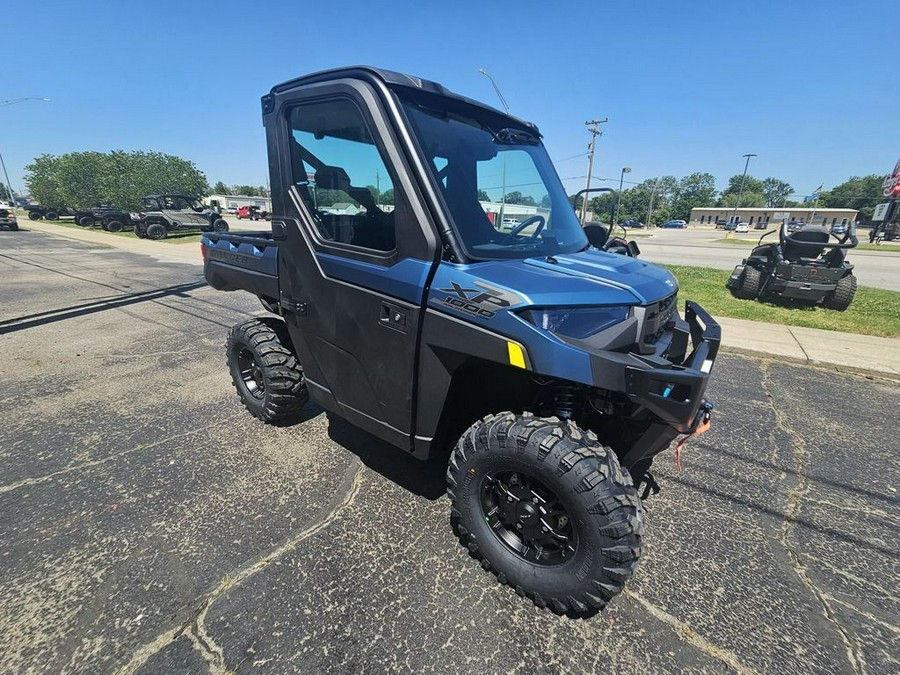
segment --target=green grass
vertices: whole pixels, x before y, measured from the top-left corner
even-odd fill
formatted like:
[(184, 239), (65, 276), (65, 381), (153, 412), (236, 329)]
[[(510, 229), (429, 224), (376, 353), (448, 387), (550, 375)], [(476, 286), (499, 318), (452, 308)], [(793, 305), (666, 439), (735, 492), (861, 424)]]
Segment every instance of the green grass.
[(724, 286), (731, 272), (701, 267), (666, 265), (678, 279), (680, 285), (679, 298), (698, 301), (713, 317), (720, 316), (785, 325), (829, 330), (893, 338), (900, 338), (900, 292), (864, 287), (859, 287), (853, 302), (846, 311), (840, 312), (819, 307), (786, 307), (767, 302), (735, 299)]

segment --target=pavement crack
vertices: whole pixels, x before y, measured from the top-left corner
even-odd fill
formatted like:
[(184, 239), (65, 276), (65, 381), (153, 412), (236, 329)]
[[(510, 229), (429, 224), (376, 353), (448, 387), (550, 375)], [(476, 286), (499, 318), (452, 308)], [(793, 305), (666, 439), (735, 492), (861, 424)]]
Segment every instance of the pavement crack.
[(793, 338), (803, 354), (803, 355), (806, 360), (808, 364), (812, 361), (800, 341), (794, 333), (791, 327), (788, 326), (787, 329), (792, 338)]
[(42, 476), (25, 478), (6, 485), (0, 486), (0, 494), (12, 491), (19, 488), (44, 483), (66, 474), (104, 464), (135, 452), (145, 451), (176, 439), (200, 433), (223, 422), (224, 418), (204, 426), (170, 436), (149, 444), (141, 444), (96, 460), (74, 464)]
[(320, 511), (320, 515), (301, 531), (285, 539), (274, 548), (245, 563), (242, 567), (225, 575), (213, 589), (199, 603), (188, 619), (179, 626), (163, 633), (136, 651), (128, 663), (117, 671), (117, 675), (132, 675), (154, 655), (180, 636), (185, 635), (208, 664), (212, 673), (218, 675), (228, 672), (225, 666), (223, 650), (208, 633), (205, 623), (209, 608), (224, 594), (258, 573), (283, 556), (296, 548), (300, 543), (324, 529), (341, 516), (344, 511), (353, 504), (363, 483), (364, 465), (358, 460), (353, 462), (345, 473), (335, 494), (344, 496), (338, 502), (332, 501), (330, 507), (324, 514)]
[(708, 655), (724, 664), (741, 675), (750, 675), (757, 672), (739, 661), (736, 655), (714, 644), (700, 634), (690, 626), (649, 601), (638, 593), (626, 588), (622, 594), (633, 599), (643, 606), (650, 614), (667, 625), (675, 631), (681, 639)]
[(809, 452), (805, 439), (793, 428), (784, 411), (777, 403), (769, 385), (769, 361), (763, 360), (761, 364), (761, 387), (768, 400), (778, 428), (787, 435), (794, 460), (797, 482), (787, 493), (787, 502), (781, 525), (780, 542), (786, 551), (797, 576), (819, 603), (826, 618), (836, 628), (842, 639), (850, 665), (858, 675), (866, 675), (865, 663), (849, 633), (839, 621), (826, 595), (817, 587), (808, 573), (800, 552), (791, 537), (792, 525), (798, 521), (802, 501), (810, 488), (810, 481), (806, 473), (806, 467), (809, 456)]

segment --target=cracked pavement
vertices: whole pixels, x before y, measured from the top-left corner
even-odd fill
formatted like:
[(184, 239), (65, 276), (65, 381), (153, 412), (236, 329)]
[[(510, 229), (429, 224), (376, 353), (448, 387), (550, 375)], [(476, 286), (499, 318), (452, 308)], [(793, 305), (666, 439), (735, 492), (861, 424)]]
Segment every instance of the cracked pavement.
[(717, 406), (712, 431), (686, 445), (682, 472), (669, 452), (653, 466), (664, 492), (646, 502), (646, 539), (641, 565), (626, 590), (606, 611), (588, 620), (569, 620), (537, 609), (483, 571), (458, 543), (449, 528), (442, 466), (420, 463), (311, 405), (301, 425), (267, 427), (246, 414), (233, 391), (222, 353), (227, 327), (260, 310), (254, 297), (204, 288), (200, 268), (24, 231), (0, 235), (0, 396), (5, 414), (0, 436), (0, 626), (6, 642), (0, 661), (1, 673), (185, 673), (504, 672), (893, 673), (900, 670), (900, 563), (898, 557), (900, 466), (894, 421), (900, 389), (895, 383), (729, 354), (720, 355), (709, 394)]

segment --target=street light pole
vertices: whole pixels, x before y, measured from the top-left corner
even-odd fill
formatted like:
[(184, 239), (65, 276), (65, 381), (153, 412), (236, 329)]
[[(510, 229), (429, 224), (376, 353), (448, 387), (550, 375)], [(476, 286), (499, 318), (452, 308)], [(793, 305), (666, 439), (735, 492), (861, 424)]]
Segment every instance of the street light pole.
[(614, 216), (612, 226), (613, 228), (618, 223), (619, 207), (622, 192), (624, 175), (631, 172), (631, 167), (623, 167), (621, 170), (619, 191), (616, 197), (616, 202)]
[(748, 153), (748, 154), (741, 155), (746, 158), (745, 167), (742, 177), (740, 186), (739, 190), (739, 194), (733, 213), (732, 221), (734, 217), (737, 213), (741, 201), (750, 159), (750, 158), (758, 156), (753, 153)]
[[(52, 99), (41, 97), (28, 96), (30, 97), (22, 97), (15, 99), (0, 101), (0, 107), (4, 107), (10, 105), (23, 102), (30, 100), (36, 100), (46, 102), (48, 102)], [(6, 179), (6, 183), (9, 194), (10, 203), (14, 208), (16, 205), (13, 188), (11, 183), (1, 153), (0, 155), (0, 165), (2, 165), (3, 172)]]

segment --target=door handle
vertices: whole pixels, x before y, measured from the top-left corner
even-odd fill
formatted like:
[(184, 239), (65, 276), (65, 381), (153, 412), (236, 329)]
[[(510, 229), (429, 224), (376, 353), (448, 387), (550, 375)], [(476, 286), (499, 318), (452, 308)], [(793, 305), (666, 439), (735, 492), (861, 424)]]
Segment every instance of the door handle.
[(387, 302), (382, 302), (379, 323), (385, 327), (405, 333), (408, 331), (408, 314), (407, 310)]

